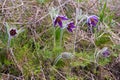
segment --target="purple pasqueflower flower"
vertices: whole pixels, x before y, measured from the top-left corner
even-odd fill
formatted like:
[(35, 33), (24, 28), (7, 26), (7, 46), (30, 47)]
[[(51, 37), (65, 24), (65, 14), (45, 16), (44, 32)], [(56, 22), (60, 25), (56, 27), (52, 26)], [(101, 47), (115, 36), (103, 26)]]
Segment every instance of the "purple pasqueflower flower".
[(69, 19), (64, 16), (57, 16), (54, 21), (54, 26), (58, 25), (57, 24), (57, 22), (61, 29), (63, 26), (62, 20), (63, 22), (63, 20), (67, 20)]
[(98, 16), (94, 15), (92, 15), (87, 18), (87, 22), (88, 26), (93, 27), (95, 27), (97, 25), (98, 21)]
[(17, 29), (13, 28), (12, 27), (9, 31), (9, 35), (12, 37), (16, 36), (17, 32)]
[(106, 46), (105, 49), (104, 47), (101, 53), (103, 57), (109, 57), (110, 53), (110, 52)]
[(76, 27), (74, 24), (74, 22), (70, 22), (67, 26), (67, 30), (70, 32), (73, 32), (73, 28), (77, 28)]

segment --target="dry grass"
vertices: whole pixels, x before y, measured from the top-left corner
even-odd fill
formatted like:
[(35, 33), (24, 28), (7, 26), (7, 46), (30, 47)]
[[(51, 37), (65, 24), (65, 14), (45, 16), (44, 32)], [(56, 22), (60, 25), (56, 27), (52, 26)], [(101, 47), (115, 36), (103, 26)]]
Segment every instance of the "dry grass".
[[(107, 0), (107, 8), (112, 12), (110, 13), (106, 11), (104, 15), (109, 15), (113, 14), (114, 15), (112, 21), (116, 24), (110, 25), (109, 25), (105, 22), (101, 22), (99, 26), (101, 31), (100, 30), (101, 35), (97, 36), (97, 39), (95, 34), (89, 34), (85, 27), (87, 26), (83, 24), (80, 24), (86, 22), (80, 18), (81, 19), (77, 19), (78, 13), (80, 8), (82, 11), (82, 15), (88, 15), (95, 14), (99, 15), (100, 11), (99, 8), (104, 5), (104, 2), (101, 3), (97, 0), (44, 0), (47, 2), (43, 3), (39, 3), (40, 0), (0, 0), (0, 31), (4, 33), (6, 33), (5, 24), (6, 22), (10, 24), (10, 25), (14, 25), (18, 28), (22, 28), (26, 29), (26, 40), (21, 41), (21, 47), (26, 44), (34, 46), (32, 44), (32, 43), (27, 43), (27, 40), (30, 41), (30, 39), (33, 40), (33, 43), (37, 43), (38, 41), (38, 44), (43, 46), (45, 48), (41, 49), (41, 53), (45, 51), (46, 50), (43, 49), (47, 49), (52, 50), (53, 42), (52, 44), (53, 38), (53, 36), (51, 30), (53, 25), (53, 21), (51, 20), (50, 11), (53, 6), (56, 10), (60, 10), (60, 14), (65, 15), (66, 15), (72, 20), (75, 22), (76, 26), (78, 26), (76, 30), (75, 29), (73, 33), (66, 33), (63, 46), (64, 48), (63, 52), (64, 51), (71, 51), (74, 53), (79, 53), (82, 51), (90, 52), (94, 53), (96, 52), (92, 50), (98, 50), (107, 44), (100, 46), (96, 45), (96, 44), (95, 40), (99, 39), (102, 35), (107, 34), (109, 34), (109, 38), (111, 42), (111, 45), (109, 45), (108, 43), (107, 46), (111, 48), (113, 48), (111, 46), (112, 45), (120, 45), (120, 17), (119, 19), (120, 13), (120, 1), (118, 0)], [(39, 54), (39, 50), (35, 52), (33, 52), (32, 57), (27, 53), (30, 52), (29, 47), (31, 50), (31, 46), (26, 48), (27, 49), (24, 55), (20, 61), (16, 57), (17, 53), (16, 51), (19, 50), (17, 46), (14, 46), (13, 49), (10, 49), (10, 53), (12, 53), (12, 59), (14, 63), (13, 67), (17, 68), (20, 73), (19, 75), (15, 76), (9, 73), (1, 73), (2, 77), (0, 79), (7, 80), (5, 79), (12, 80), (15, 78), (18, 80), (24, 80), (28, 79), (35, 80), (37, 79), (42, 80), (48, 80), (53, 79), (49, 77), (53, 74), (54, 76), (58, 76), (63, 77), (59, 80), (66, 80), (68, 75), (71, 78), (71, 76), (76, 76), (77, 74), (77, 78), (70, 79), (67, 80), (70, 80), (80, 80), (79, 76), (85, 77), (87, 77), (87, 79), (94, 79), (94, 78), (99, 80), (99, 77), (102, 77), (101, 80), (105, 77), (102, 73), (102, 69), (111, 79), (118, 80), (119, 76), (115, 77), (116, 76), (113, 72), (106, 69), (106, 66), (100, 66), (100, 76), (93, 74), (89, 69), (87, 73), (86, 71), (80, 68), (74, 67), (71, 69), (74, 71), (69, 74), (67, 74), (71, 71), (68, 71), (67, 73), (66, 66), (62, 69), (66, 71), (64, 71), (57, 69), (50, 64), (53, 62), (41, 60), (44, 58), (43, 54)], [(35, 63), (40, 66), (40, 71), (38, 74), (34, 73), (34, 69), (30, 69), (32, 68), (30, 66), (33, 64), (28, 62), (33, 60), (30, 59), (34, 59), (37, 58), (42, 58), (37, 60), (39, 64)], [(83, 61), (89, 61), (89, 59), (85, 59), (79, 56), (76, 59), (82, 62)], [(2, 38), (0, 41), (0, 48), (2, 48)], [(69, 60), (68, 62), (67, 67), (68, 70), (70, 68), (69, 64)], [(115, 60), (119, 59), (119, 56), (116, 57)], [(35, 56), (34, 53), (38, 53)], [(19, 42), (22, 38), (20, 40), (18, 39), (17, 39)], [(112, 65), (112, 61), (110, 65), (111, 66)], [(107, 67), (110, 69), (112, 67)], [(81, 1), (82, 2), (77, 2), (77, 1)], [(55, 57), (52, 59), (51, 60), (55, 59)], [(47, 70), (49, 71), (47, 73), (46, 69)], [(80, 75), (78, 75), (81, 72), (82, 72)], [(94, 61), (90, 62), (94, 63)], [(116, 64), (119, 63), (118, 61)], [(114, 64), (114, 59), (113, 62)], [(27, 67), (28, 69), (25, 68)], [(75, 69), (77, 68), (78, 70)], [(26, 69), (26, 74), (25, 72)], [(15, 54), (14, 53), (15, 50)]]

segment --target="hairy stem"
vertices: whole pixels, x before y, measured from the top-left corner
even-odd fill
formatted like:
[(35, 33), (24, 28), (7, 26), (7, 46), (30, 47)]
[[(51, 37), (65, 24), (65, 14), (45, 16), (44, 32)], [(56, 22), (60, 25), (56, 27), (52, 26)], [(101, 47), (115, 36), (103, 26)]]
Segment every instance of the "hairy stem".
[(63, 35), (63, 29), (61, 29), (60, 38), (60, 47), (62, 47), (62, 43)]

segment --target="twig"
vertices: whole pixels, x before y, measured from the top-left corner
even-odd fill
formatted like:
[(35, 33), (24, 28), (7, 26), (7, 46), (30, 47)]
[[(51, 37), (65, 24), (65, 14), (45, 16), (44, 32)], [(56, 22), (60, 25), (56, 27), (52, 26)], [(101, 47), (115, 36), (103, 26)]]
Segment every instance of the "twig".
[(65, 78), (67, 77), (64, 76), (58, 71), (53, 67), (52, 68), (53, 70), (57, 72), (60, 76), (64, 78), (65, 80), (69, 80)]
[(6, 8), (2, 8), (3, 10), (8, 9), (13, 9), (23, 6), (23, 4), (21, 4), (19, 5)]
[[(72, 0), (68, 0), (62, 4), (55, 9), (56, 10), (63, 6), (67, 3), (71, 1)], [(50, 13), (49, 13), (45, 15), (35, 22), (36, 23), (47, 17)]]
[(6, 75), (8, 76), (7, 80), (11, 79), (10, 78), (10, 74)]
[(4, 12), (4, 8), (6, 1), (6, 0), (3, 2), (2, 8), (2, 12)]
[(19, 77), (17, 77), (13, 75), (8, 74), (0, 73), (2, 75), (8, 76), (14, 78), (18, 79), (16, 80), (21, 80), (21, 78)]
[(22, 0), (21, 0), (21, 4), (19, 5), (10, 7), (4, 8), (6, 1), (7, 0), (5, 0), (2, 6), (2, 11), (3, 13), (5, 9), (14, 9), (20, 7), (24, 5)]
[(41, 68), (41, 70), (43, 74), (43, 80), (46, 80), (44, 72), (42, 66), (40, 66)]
[(87, 9), (89, 10), (99, 1), (97, 0)]

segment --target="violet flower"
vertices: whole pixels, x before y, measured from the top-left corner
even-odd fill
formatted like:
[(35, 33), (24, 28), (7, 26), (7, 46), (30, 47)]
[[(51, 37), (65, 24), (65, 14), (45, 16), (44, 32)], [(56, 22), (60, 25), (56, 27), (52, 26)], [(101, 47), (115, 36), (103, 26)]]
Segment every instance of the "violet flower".
[(67, 29), (69, 32), (73, 32), (73, 28), (77, 28), (76, 27), (74, 24), (74, 22), (72, 22), (67, 25)]
[(23, 28), (20, 28), (19, 30), (15, 28), (9, 28), (7, 31), (10, 39), (17, 36), (17, 35), (25, 30)]
[(97, 25), (98, 21), (98, 16), (94, 15), (92, 15), (87, 18), (87, 22), (88, 26), (93, 27), (95, 27)]
[(18, 32), (17, 33), (17, 29), (13, 28), (11, 28), (9, 32), (9, 36), (12, 37), (16, 36)]
[(7, 46), (10, 47), (10, 43), (12, 38), (17, 36), (17, 35), (23, 31), (25, 30), (22, 28), (19, 29), (19, 30), (15, 27), (11, 27), (6, 21), (6, 26), (5, 26), (7, 30), (8, 36), (8, 42)]
[(103, 57), (109, 57), (110, 56), (110, 52), (107, 47), (104, 47), (101, 53)]
[(67, 20), (69, 19), (64, 16), (57, 16), (54, 21), (54, 26), (58, 25), (57, 24), (57, 22), (61, 29), (63, 26), (63, 22), (61, 21), (66, 20)]

